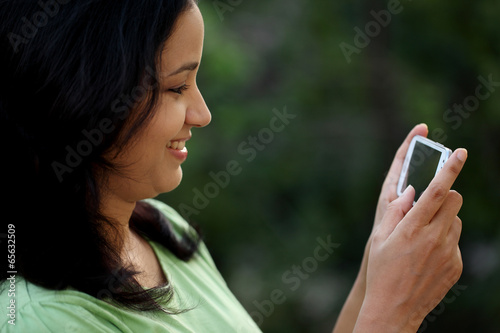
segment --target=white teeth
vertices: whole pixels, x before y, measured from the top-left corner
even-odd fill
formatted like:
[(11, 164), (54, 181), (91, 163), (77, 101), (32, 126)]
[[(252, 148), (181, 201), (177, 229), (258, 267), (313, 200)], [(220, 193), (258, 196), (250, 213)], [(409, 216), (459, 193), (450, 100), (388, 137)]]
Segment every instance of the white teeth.
[(183, 150), (185, 148), (186, 142), (184, 141), (170, 141), (167, 146), (169, 148), (179, 150)]

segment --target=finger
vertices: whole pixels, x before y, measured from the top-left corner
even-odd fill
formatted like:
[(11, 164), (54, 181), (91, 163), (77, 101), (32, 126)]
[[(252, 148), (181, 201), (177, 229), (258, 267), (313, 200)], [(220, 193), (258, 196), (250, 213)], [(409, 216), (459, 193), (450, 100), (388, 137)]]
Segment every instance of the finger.
[[(460, 247), (457, 244), (457, 257), (459, 261), (460, 265), (460, 271), (458, 275), (458, 277), (459, 278), (463, 272), (463, 259), (461, 253)], [(457, 278), (457, 280), (456, 282), (455, 280), (455, 284), (458, 280)]]
[(448, 233), (449, 237), (452, 237), (452, 239), (456, 240), (458, 246), (458, 242), (460, 238), (462, 230), (462, 221), (457, 215), (454, 219), (452, 224), (451, 225)]
[(438, 218), (440, 215), (445, 216), (448, 223), (448, 230), (455, 224), (457, 223), (457, 218), (459, 221), (458, 215), (462, 207), (463, 203), (463, 199), (462, 195), (455, 191), (451, 190), (448, 195), (446, 200), (442, 207), (437, 212)]
[(410, 144), (414, 136), (419, 135), (426, 137), (428, 133), (428, 128), (426, 124), (419, 124), (414, 127), (407, 136), (403, 143), (399, 148), (394, 158), (383, 186), (382, 191), (386, 191), (386, 193), (390, 193), (396, 197), (396, 191), (397, 185), (406, 154)]
[(434, 216), (443, 204), (446, 199), (455, 180), (462, 169), (466, 159), (467, 159), (467, 151), (464, 149), (457, 149), (448, 160), (429, 185), (418, 200), (413, 209), (409, 212), (407, 216), (409, 220), (420, 225), (428, 225)]
[(403, 193), (400, 197), (396, 199), (389, 204), (384, 216), (382, 224), (380, 226), (380, 230), (381, 236), (385, 239), (392, 233), (398, 224), (404, 217), (412, 207), (415, 196), (415, 189), (410, 185)]
[(455, 279), (453, 279), (452, 284), (456, 283), (462, 274), (463, 270), (463, 259), (462, 257), (460, 248), (458, 244), (461, 232), (462, 227), (462, 223), (460, 219), (461, 218), (456, 217), (455, 222), (452, 228), (453, 232), (448, 235), (453, 238), (449, 241), (455, 244), (454, 247), (456, 252), (455, 253), (455, 264), (454, 266), (456, 270), (455, 275)]
[(445, 200), (433, 218), (431, 222), (431, 226), (437, 230), (435, 231), (443, 237), (445, 237), (449, 234), (450, 230), (454, 223), (456, 223), (457, 216), (462, 206), (463, 200), (461, 195), (457, 192), (452, 190), (448, 194)]

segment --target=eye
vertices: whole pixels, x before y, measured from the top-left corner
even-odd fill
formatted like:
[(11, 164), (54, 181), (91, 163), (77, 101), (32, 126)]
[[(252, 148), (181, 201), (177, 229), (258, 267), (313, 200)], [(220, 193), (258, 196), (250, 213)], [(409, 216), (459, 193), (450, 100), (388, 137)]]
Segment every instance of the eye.
[(170, 91), (180, 95), (189, 88), (189, 85), (185, 84), (177, 88), (174, 88), (168, 90)]

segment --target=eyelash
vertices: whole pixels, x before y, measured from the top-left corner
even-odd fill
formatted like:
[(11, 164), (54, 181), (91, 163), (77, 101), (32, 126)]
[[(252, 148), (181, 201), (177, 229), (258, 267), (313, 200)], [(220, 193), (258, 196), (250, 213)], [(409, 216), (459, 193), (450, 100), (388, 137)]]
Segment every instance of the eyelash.
[(177, 94), (182, 95), (184, 91), (186, 91), (189, 87), (189, 85), (185, 84), (183, 86), (176, 88), (170, 89), (168, 90)]

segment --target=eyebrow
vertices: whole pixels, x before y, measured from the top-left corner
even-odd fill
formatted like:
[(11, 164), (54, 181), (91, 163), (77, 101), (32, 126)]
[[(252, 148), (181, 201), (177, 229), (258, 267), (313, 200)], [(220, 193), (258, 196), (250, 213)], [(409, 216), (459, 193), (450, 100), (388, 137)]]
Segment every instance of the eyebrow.
[(197, 62), (191, 62), (193, 63), (189, 63), (182, 65), (182, 66), (171, 73), (167, 75), (168, 77), (176, 75), (185, 71), (191, 71), (196, 69), (197, 67), (198, 69), (199, 63)]

